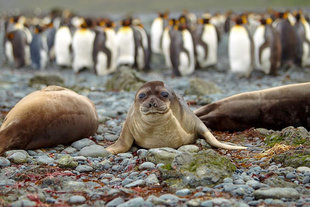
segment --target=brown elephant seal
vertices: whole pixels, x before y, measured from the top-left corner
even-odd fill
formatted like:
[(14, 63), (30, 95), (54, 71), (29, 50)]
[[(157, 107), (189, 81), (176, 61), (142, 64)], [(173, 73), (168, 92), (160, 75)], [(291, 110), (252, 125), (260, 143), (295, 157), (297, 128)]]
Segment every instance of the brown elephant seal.
[(112, 145), (107, 148), (108, 151), (114, 154), (128, 151), (134, 142), (139, 146), (145, 148), (155, 148), (166, 147), (177, 148), (183, 145), (193, 143), (198, 136), (204, 137), (211, 146), (228, 149), (245, 149), (246, 147), (228, 145), (220, 142), (215, 138), (199, 118), (194, 114), (183, 100), (182, 98), (178, 97), (174, 91), (165, 86), (163, 82), (159, 81), (151, 81), (153, 82), (148, 82), (141, 87), (136, 94), (134, 103), (129, 110), (119, 139)]
[(293, 84), (273, 88), (238, 94), (215, 102), (202, 107), (198, 109), (194, 112), (205, 124), (207, 126), (213, 130), (226, 131), (235, 131), (248, 129), (252, 127), (260, 128), (275, 129), (275, 130), (284, 128), (288, 126), (302, 126), (310, 130), (310, 83), (302, 83), (300, 84)]
[(41, 90), (33, 92), (22, 99), (15, 105), (7, 115), (0, 129), (0, 154), (9, 149), (32, 149), (44, 147), (51, 147), (60, 144), (67, 144), (79, 139), (93, 135), (96, 131), (98, 127), (98, 118), (94, 104), (86, 97), (80, 95), (68, 89), (57, 86), (49, 86)]

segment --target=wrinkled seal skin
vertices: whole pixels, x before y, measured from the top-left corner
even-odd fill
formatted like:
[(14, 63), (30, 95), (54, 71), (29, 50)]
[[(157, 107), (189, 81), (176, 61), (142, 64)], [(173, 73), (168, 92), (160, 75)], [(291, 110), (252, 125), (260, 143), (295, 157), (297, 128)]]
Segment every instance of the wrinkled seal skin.
[(248, 129), (252, 127), (272, 129), (276, 130), (284, 128), (288, 126), (302, 126), (310, 130), (310, 83), (302, 83), (300, 84), (293, 84), (261, 90), (251, 92), (247, 92), (235, 95), (204, 106), (198, 109), (194, 112), (205, 124), (207, 126), (213, 130), (226, 131), (238, 131)]
[(245, 147), (228, 145), (220, 142), (215, 138), (201, 120), (194, 114), (183, 100), (183, 99), (177, 96), (173, 90), (165, 86), (163, 82), (159, 81), (153, 81), (145, 84), (140, 88), (136, 94), (134, 103), (129, 110), (119, 139), (112, 145), (107, 148), (108, 151), (114, 154), (120, 153), (128, 151), (134, 142), (139, 146), (145, 148), (153, 148), (166, 147), (177, 148), (183, 145), (193, 143), (198, 136), (204, 137), (211, 146), (228, 149), (245, 149)]
[(59, 144), (67, 144), (79, 139), (93, 135), (96, 131), (98, 127), (98, 118), (94, 104), (89, 99), (63, 87), (55, 86), (49, 86), (39, 91), (36, 91), (28, 95), (18, 102), (7, 115), (0, 129), (0, 154), (9, 149), (32, 149), (55, 146)]

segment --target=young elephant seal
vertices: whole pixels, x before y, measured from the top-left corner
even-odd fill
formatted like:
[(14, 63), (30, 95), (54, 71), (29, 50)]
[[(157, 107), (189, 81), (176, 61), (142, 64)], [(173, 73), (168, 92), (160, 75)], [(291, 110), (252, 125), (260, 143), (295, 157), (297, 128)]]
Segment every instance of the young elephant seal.
[(138, 145), (144, 148), (153, 148), (166, 147), (177, 148), (183, 145), (193, 143), (198, 136), (204, 137), (209, 144), (215, 147), (229, 149), (245, 149), (246, 147), (228, 145), (220, 142), (215, 138), (199, 118), (194, 114), (183, 100), (182, 98), (178, 97), (174, 91), (165, 86), (163, 82), (159, 81), (153, 81), (145, 84), (140, 88), (136, 94), (134, 103), (131, 107), (129, 111), (120, 136), (118, 140), (112, 145), (107, 148), (108, 151), (114, 154), (120, 153), (128, 151), (134, 142)]
[(310, 83), (301, 83), (299, 84), (293, 84), (256, 91), (242, 93), (220, 100), (197, 109), (195, 113), (205, 124), (213, 130), (228, 131), (246, 130), (252, 127), (279, 130), (289, 126), (293, 126), (297, 127), (302, 126), (310, 130)]
[(22, 149), (31, 149), (55, 146), (59, 144), (67, 144), (84, 137), (87, 137), (95, 133), (98, 127), (98, 118), (94, 104), (89, 99), (63, 87), (55, 86), (50, 86), (38, 91), (34, 92), (21, 99), (7, 115), (0, 129), (0, 155), (6, 150), (15, 148)]

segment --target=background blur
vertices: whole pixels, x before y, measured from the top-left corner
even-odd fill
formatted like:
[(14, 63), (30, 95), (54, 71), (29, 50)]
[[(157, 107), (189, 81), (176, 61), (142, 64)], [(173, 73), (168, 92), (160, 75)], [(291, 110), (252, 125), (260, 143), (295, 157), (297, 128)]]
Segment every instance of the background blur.
[(0, 0), (0, 12), (25, 11), (32, 11), (36, 9), (46, 12), (55, 7), (70, 9), (83, 15), (88, 15), (95, 16), (112, 14), (127, 15), (138, 13), (147, 13), (168, 10), (172, 12), (178, 12), (185, 8), (191, 11), (201, 12), (210, 11), (225, 11), (229, 9), (241, 11), (250, 10), (264, 10), (269, 7), (280, 9), (291, 8), (289, 9), (310, 7), (310, 0), (235, 0)]

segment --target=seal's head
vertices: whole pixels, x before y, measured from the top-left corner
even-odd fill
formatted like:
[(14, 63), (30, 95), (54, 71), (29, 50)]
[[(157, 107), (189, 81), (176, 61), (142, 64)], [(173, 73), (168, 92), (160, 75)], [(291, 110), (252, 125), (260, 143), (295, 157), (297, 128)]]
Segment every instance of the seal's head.
[(164, 83), (160, 81), (153, 81), (145, 84), (140, 88), (136, 94), (135, 99), (135, 106), (139, 108), (138, 109), (141, 114), (141, 115), (150, 116), (158, 115), (167, 113), (168, 112), (170, 108), (170, 104), (175, 95), (172, 91), (165, 87)]

